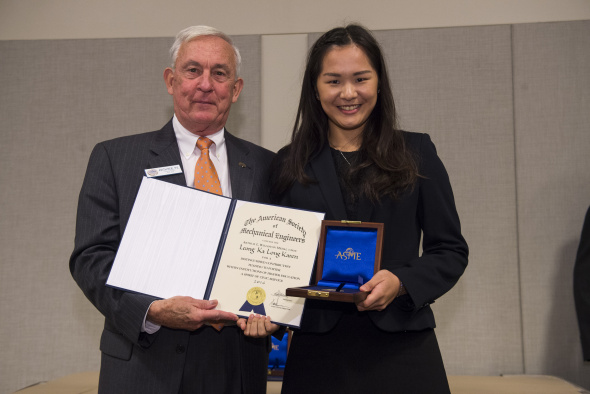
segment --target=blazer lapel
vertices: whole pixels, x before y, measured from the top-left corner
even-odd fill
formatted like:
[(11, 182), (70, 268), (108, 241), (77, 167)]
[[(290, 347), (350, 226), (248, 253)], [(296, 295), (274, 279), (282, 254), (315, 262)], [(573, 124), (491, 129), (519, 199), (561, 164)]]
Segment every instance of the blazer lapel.
[(249, 150), (246, 145), (241, 142), (241, 140), (229, 133), (226, 128), (224, 136), (227, 148), (228, 160), (228, 167), (232, 193), (232, 197), (242, 200), (250, 200), (252, 195), (253, 181), (256, 168), (256, 163)]
[(164, 181), (184, 186), (186, 186), (186, 180), (178, 146), (172, 124), (170, 120), (157, 134), (150, 148), (151, 155), (148, 161), (149, 168), (157, 168), (175, 165), (179, 165), (184, 172), (158, 178)]
[(320, 153), (310, 161), (310, 166), (314, 176), (318, 183), (327, 207), (327, 218), (339, 220), (346, 218), (346, 211), (343, 197), (340, 188), (336, 171), (330, 150), (326, 143)]

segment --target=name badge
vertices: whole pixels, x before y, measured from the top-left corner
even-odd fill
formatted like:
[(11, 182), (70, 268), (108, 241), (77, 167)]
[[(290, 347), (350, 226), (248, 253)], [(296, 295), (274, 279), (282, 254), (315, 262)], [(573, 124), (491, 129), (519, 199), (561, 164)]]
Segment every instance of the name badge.
[(182, 171), (180, 165), (175, 165), (173, 166), (161, 167), (157, 168), (147, 169), (144, 170), (147, 177), (150, 178), (158, 177), (163, 176), (175, 174), (182, 173)]

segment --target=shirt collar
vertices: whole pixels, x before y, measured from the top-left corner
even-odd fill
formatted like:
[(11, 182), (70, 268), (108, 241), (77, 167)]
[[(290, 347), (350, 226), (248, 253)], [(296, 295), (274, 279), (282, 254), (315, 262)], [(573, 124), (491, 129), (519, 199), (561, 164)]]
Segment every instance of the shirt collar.
[[(189, 131), (180, 123), (175, 114), (173, 117), (173, 126), (180, 152), (187, 160), (196, 149), (196, 143), (199, 137)], [(209, 148), (212, 154), (216, 155), (217, 149), (225, 143), (224, 132), (226, 128), (223, 128), (216, 133), (206, 136), (215, 143)]]

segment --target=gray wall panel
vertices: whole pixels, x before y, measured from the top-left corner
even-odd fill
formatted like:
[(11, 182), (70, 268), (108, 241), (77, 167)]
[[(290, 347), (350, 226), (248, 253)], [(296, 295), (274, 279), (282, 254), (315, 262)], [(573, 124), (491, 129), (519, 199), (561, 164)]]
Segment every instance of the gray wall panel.
[(590, 67), (590, 20), (581, 22), (514, 25), (514, 59), (518, 208), (523, 310), (525, 371), (531, 374), (550, 374), (563, 377), (590, 388), (590, 363), (583, 364), (572, 294), (572, 272), (583, 219), (590, 202)]
[(261, 137), (261, 121), (260, 117), (261, 109), (261, 80), (260, 76), (261, 68), (261, 37), (257, 35), (231, 37), (240, 51), (242, 59), (241, 75), (244, 80), (244, 87), (237, 102), (232, 105), (230, 116), (227, 123), (227, 129), (235, 135), (260, 145)]
[(0, 359), (0, 392), (7, 392), (36, 382), (59, 377), (67, 371), (80, 371), (98, 368), (98, 340), (103, 319), (84, 297), (71, 278), (68, 268), (68, 259), (73, 245), (75, 210), (78, 194), (90, 152), (96, 142), (122, 135), (159, 128), (170, 116), (171, 104), (162, 79), (163, 68), (167, 62), (166, 51), (171, 39), (147, 39), (125, 40), (112, 40), (12, 41), (0, 42), (0, 84), (3, 88), (0, 98), (0, 181), (1, 187), (0, 270), (0, 315), (4, 316), (0, 325), (0, 347), (11, 356)]
[[(403, 128), (430, 134), (449, 173), (464, 233), (470, 247), (469, 266), (459, 284), (433, 306), (437, 320), (437, 333), (448, 374), (485, 374), (522, 373), (522, 348), (519, 304), (512, 301), (518, 298), (518, 277), (516, 236), (512, 92), (510, 26), (481, 27), (383, 31), (376, 34), (387, 54), (391, 81)], [(484, 351), (489, 357), (480, 357)], [(497, 301), (490, 305), (491, 298)]]

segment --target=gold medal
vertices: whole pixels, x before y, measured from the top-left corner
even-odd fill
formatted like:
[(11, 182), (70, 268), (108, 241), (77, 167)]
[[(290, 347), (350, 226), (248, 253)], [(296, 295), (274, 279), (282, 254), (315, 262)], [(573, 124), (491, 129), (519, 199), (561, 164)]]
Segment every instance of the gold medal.
[(247, 291), (247, 300), (250, 304), (255, 306), (258, 305), (262, 304), (265, 300), (266, 296), (264, 289), (263, 289), (259, 287), (254, 287)]

